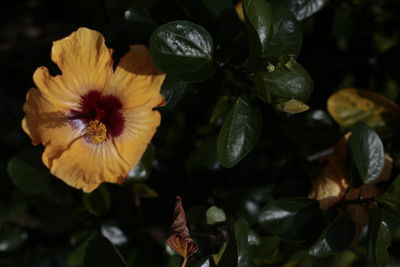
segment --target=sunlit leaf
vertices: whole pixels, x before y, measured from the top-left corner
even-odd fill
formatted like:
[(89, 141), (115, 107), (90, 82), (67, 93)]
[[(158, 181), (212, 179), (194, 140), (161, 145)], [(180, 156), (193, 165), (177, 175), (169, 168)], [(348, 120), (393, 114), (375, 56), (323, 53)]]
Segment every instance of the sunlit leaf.
[(398, 105), (381, 95), (375, 92), (366, 90), (362, 90), (351, 88), (343, 89), (330, 96), (327, 102), (327, 109), (330, 114), (339, 125), (345, 128), (349, 128), (361, 120), (376, 130), (384, 132), (398, 128), (398, 122), (400, 118), (400, 110)]
[(223, 222), (226, 220), (226, 216), (224, 211), (216, 206), (212, 206), (206, 211), (207, 224), (211, 224), (210, 225)]
[(291, 99), (287, 101), (277, 105), (275, 106), (279, 109), (290, 114), (294, 114), (303, 112), (309, 110), (309, 106), (298, 100), (294, 99)]

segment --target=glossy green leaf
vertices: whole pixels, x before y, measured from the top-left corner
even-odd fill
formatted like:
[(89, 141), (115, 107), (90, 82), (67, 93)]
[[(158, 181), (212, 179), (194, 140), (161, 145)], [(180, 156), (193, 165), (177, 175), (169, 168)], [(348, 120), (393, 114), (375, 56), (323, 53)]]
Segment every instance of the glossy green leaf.
[(244, 267), (251, 266), (251, 258), (249, 245), (248, 240), (249, 242), (249, 229), (245, 221), (243, 220), (239, 220), (234, 223), (234, 231), (236, 239), (238, 252), (238, 266), (240, 267)]
[(269, 42), (268, 47), (263, 55), (265, 57), (271, 60), (276, 61), (281, 56), (285, 55), (298, 56), (300, 52), (302, 43), (303, 36), (302, 31), (300, 24), (295, 17), (291, 11), (284, 7), (278, 6), (272, 6), (273, 16), (273, 33), (270, 41)]
[(46, 169), (41, 161), (41, 156), (42, 150), (38, 147), (31, 147), (22, 151), (13, 157), (11, 159), (8, 163), (7, 170), (9, 175), (14, 183), (18, 188), (20, 190), (26, 194), (31, 195), (45, 195), (51, 193), (50, 181), (52, 177), (48, 169)]
[(109, 210), (111, 201), (109, 191), (105, 184), (101, 184), (97, 189), (90, 193), (83, 193), (83, 201), (86, 208), (89, 212), (95, 215), (100, 215), (104, 214)]
[(361, 179), (365, 184), (370, 183), (377, 179), (379, 177), (383, 170), (385, 160), (384, 159), (384, 148), (381, 140), (377, 134), (370, 128), (364, 123), (357, 123), (352, 129), (352, 134), (349, 141), (351, 152)]
[(262, 131), (263, 120), (259, 109), (245, 102), (242, 98), (238, 98), (228, 115), (222, 126), (222, 127), (218, 136), (217, 145), (217, 153), (219, 161), (225, 167), (229, 168), (234, 166), (248, 154), (254, 148), (257, 143)]
[(217, 267), (239, 267), (238, 262), (238, 248), (237, 241), (234, 228), (229, 233), (229, 239), (223, 254), (222, 255), (218, 262)]
[(215, 72), (215, 68), (212, 57), (213, 51), (213, 43), (210, 35), (202, 26), (186, 21), (173, 21), (159, 27), (152, 35), (150, 41), (150, 50), (154, 63), (164, 72), (176, 79), (186, 81), (201, 81), (211, 78)]
[(129, 183), (141, 183), (147, 180), (151, 173), (153, 160), (154, 160), (154, 156), (155, 152), (154, 150), (154, 146), (150, 143), (147, 148), (145, 152), (142, 156), (140, 160), (134, 168), (129, 171), (128, 176), (126, 182)]
[(375, 262), (378, 267), (385, 267), (389, 260), (389, 254), (387, 250), (391, 243), (392, 236), (388, 224), (384, 219), (383, 213), (383, 209), (377, 208), (371, 213), (370, 217), (368, 235), (368, 254), (369, 258)]
[(282, 104), (292, 99), (294, 99), (306, 103), (309, 99), (314, 87), (313, 81), (305, 69), (298, 63), (294, 59), (290, 59), (283, 68), (277, 69), (271, 72), (263, 71), (256, 73), (256, 89), (260, 97), (266, 102), (277, 104)]
[(244, 220), (237, 220), (233, 226), (233, 230), (230, 234), (230, 238), (223, 254), (217, 266), (220, 267), (246, 267), (251, 266), (251, 250), (249, 246), (249, 241), (252, 238), (249, 238), (250, 230)]
[(167, 75), (167, 76), (163, 83), (160, 91), (166, 101), (166, 103), (162, 108), (161, 106), (160, 110), (167, 111), (174, 111), (179, 105), (182, 99), (187, 95), (189, 90), (193, 90), (193, 89), (190, 83), (183, 81), (181, 81), (174, 79)]
[(207, 224), (211, 225), (214, 224), (223, 222), (226, 220), (226, 216), (224, 211), (216, 206), (212, 206), (207, 210), (206, 214)]
[(290, 10), (296, 17), (298, 20), (302, 20), (309, 17), (317, 12), (325, 6), (329, 1), (330, 0), (271, 0), (271, 4), (276, 5), (280, 5), (284, 6)]
[(85, 255), (84, 263), (83, 267), (127, 267), (127, 266), (124, 260), (117, 249), (115, 248), (109, 240), (101, 236), (97, 236), (90, 240), (86, 248)]
[(272, 10), (270, 6), (267, 1), (261, 0), (243, 0), (243, 14), (244, 12), (246, 26), (249, 37), (250, 49), (250, 53), (254, 58), (265, 57), (268, 52), (268, 45), (270, 40), (271, 40), (273, 28), (273, 19)]
[(261, 210), (258, 220), (261, 227), (267, 231), (284, 239), (291, 240), (303, 240), (314, 237), (312, 236), (319, 233), (317, 232), (321, 227), (321, 216), (317, 202), (306, 198), (293, 197), (276, 200), (270, 203)]
[(325, 257), (333, 254), (339, 251), (346, 249), (350, 244), (354, 237), (355, 231), (355, 226), (350, 214), (345, 213), (341, 215), (323, 231), (319, 238), (309, 249), (309, 254), (313, 256), (320, 257)]

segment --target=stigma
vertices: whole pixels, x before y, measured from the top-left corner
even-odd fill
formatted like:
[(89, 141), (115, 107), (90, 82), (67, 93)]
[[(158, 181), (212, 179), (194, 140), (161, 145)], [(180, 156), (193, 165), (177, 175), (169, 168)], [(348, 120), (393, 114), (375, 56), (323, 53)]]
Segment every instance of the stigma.
[(85, 137), (93, 144), (99, 144), (104, 142), (107, 138), (107, 128), (105, 124), (98, 120), (91, 120), (86, 126), (86, 130)]

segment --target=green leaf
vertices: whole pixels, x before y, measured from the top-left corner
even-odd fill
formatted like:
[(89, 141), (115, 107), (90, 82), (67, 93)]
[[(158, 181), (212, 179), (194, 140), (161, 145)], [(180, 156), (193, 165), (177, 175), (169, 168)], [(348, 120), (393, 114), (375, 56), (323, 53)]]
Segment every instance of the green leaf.
[(132, 189), (133, 189), (134, 194), (140, 197), (147, 198), (156, 198), (159, 196), (157, 192), (156, 191), (145, 184), (137, 183), (138, 184), (134, 184)]
[(229, 168), (234, 166), (248, 154), (255, 146), (261, 134), (263, 121), (261, 114), (258, 108), (254, 107), (247, 103), (242, 98), (238, 98), (232, 108), (223, 124), (218, 136), (217, 145), (217, 153), (220, 163), (225, 167)]
[(68, 266), (75, 267), (82, 267), (84, 261), (85, 253), (86, 248), (88, 243), (94, 236), (93, 233), (92, 235), (81, 242), (78, 247), (76, 247), (70, 255), (69, 255), (67, 263), (68, 263)]
[(86, 248), (85, 255), (84, 263), (83, 267), (127, 267), (127, 266), (124, 260), (117, 249), (115, 248), (109, 240), (101, 236), (97, 236), (90, 240)]
[(384, 148), (381, 140), (377, 134), (370, 128), (364, 123), (361, 122), (352, 127), (352, 134), (349, 141), (351, 152), (361, 179), (365, 184), (370, 183), (377, 179), (383, 171), (384, 165)]
[(264, 0), (243, 0), (243, 10), (245, 18), (245, 22), (248, 34), (249, 35), (250, 51), (251, 56), (255, 58), (265, 57), (268, 52), (268, 45), (270, 40), (271, 40), (273, 28), (273, 17), (272, 10), (269, 4)]
[(174, 79), (167, 75), (167, 76), (163, 83), (160, 91), (161, 93), (164, 97), (166, 101), (166, 103), (162, 108), (161, 106), (160, 110), (167, 111), (174, 111), (179, 105), (179, 104), (183, 98), (187, 95), (189, 90), (193, 90), (193, 89), (190, 83)]
[(217, 265), (217, 267), (239, 267), (238, 262), (238, 248), (237, 241), (234, 228), (229, 233), (229, 239), (223, 254), (222, 255)]
[(368, 255), (370, 259), (376, 262), (377, 266), (382, 267), (386, 266), (390, 258), (387, 249), (390, 245), (392, 236), (388, 225), (383, 218), (383, 209), (377, 208), (370, 214), (370, 218), (368, 234)]
[(309, 249), (309, 254), (313, 256), (321, 257), (325, 257), (333, 254), (339, 251), (346, 249), (350, 244), (354, 237), (355, 231), (355, 226), (353, 221), (351, 217), (348, 213), (345, 213), (336, 218), (336, 220), (325, 229), (320, 236), (320, 237)]
[(51, 193), (50, 181), (52, 177), (48, 169), (45, 168), (41, 160), (42, 149), (38, 147), (31, 147), (22, 151), (13, 157), (11, 159), (8, 163), (7, 170), (9, 175), (16, 186), (24, 193), (28, 195), (46, 195)]
[(251, 258), (250, 255), (250, 251), (248, 242), (249, 238), (249, 229), (247, 225), (244, 220), (239, 220), (234, 223), (234, 231), (237, 244), (238, 254), (238, 266), (243, 267), (251, 266), (250, 265)]
[(101, 184), (97, 189), (90, 193), (83, 193), (83, 201), (86, 208), (89, 212), (95, 215), (100, 215), (104, 214), (109, 210), (111, 201), (109, 191), (105, 184)]
[(217, 103), (214, 109), (210, 118), (210, 123), (215, 123), (219, 117), (224, 120), (226, 120), (225, 119), (229, 112), (234, 102), (235, 98), (231, 96), (223, 96), (219, 98)]
[(250, 230), (244, 220), (239, 220), (234, 223), (233, 227), (233, 231), (230, 232), (229, 239), (228, 243), (218, 263), (217, 267), (246, 267), (251, 266), (251, 257), (250, 253), (251, 251), (249, 247), (249, 239), (250, 241), (249, 235), (251, 234)]
[(292, 99), (294, 99), (306, 103), (309, 99), (311, 93), (312, 93), (314, 85), (312, 79), (304, 68), (293, 59), (290, 59), (283, 68), (278, 68), (271, 72), (263, 71), (256, 73), (256, 90), (260, 97), (266, 102), (277, 104), (282, 104)]
[(154, 63), (163, 71), (175, 79), (186, 81), (201, 81), (211, 78), (215, 72), (215, 68), (212, 57), (213, 51), (213, 43), (210, 34), (202, 27), (191, 22), (185, 21), (173, 21), (159, 27), (152, 35), (150, 41), (150, 50)]
[(299, 23), (293, 13), (286, 8), (278, 6), (272, 6), (273, 16), (273, 32), (272, 37), (268, 45), (268, 48), (263, 55), (270, 60), (275, 61), (281, 56), (285, 55), (298, 56), (300, 52), (301, 48), (303, 35), (302, 34), (302, 30)]
[(207, 211), (206, 213), (207, 223), (208, 224), (210, 225), (223, 222), (226, 220), (226, 216), (224, 211), (216, 206), (211, 206)]
[(145, 182), (150, 175), (152, 169), (152, 165), (154, 158), (155, 151), (154, 150), (154, 146), (150, 143), (147, 148), (145, 152), (142, 156), (140, 160), (134, 168), (129, 171), (128, 176), (126, 182), (129, 183), (141, 183)]
[(297, 20), (302, 20), (309, 17), (317, 12), (321, 9), (327, 4), (329, 0), (270, 0), (272, 5), (279, 5), (284, 6), (287, 8), (296, 16)]
[(400, 210), (400, 174), (393, 182), (390, 186), (386, 191), (382, 198), (382, 200), (385, 204), (391, 208), (396, 210)]
[(261, 210), (258, 221), (262, 228), (284, 239), (291, 240), (305, 240), (313, 237), (320, 227), (321, 223), (321, 215), (319, 209), (318, 202), (306, 198), (296, 197), (290, 197), (277, 200), (270, 203)]

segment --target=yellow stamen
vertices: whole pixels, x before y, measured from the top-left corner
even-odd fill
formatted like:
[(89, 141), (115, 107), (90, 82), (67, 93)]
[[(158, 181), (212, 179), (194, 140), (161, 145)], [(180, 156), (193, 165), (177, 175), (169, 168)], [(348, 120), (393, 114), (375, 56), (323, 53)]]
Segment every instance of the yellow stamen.
[(98, 120), (91, 120), (87, 126), (85, 136), (94, 144), (98, 144), (103, 142), (106, 140), (107, 136), (107, 129), (105, 125), (101, 122)]

